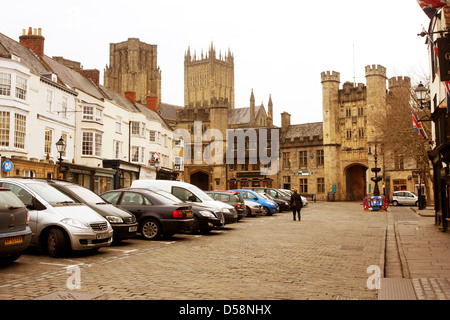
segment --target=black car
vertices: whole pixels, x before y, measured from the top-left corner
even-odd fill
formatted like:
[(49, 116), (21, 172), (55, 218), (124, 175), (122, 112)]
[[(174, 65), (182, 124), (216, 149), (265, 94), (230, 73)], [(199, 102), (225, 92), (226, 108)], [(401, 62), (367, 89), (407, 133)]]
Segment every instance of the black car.
[(170, 236), (176, 233), (182, 233), (193, 228), (194, 220), (191, 205), (184, 203), (175, 203), (170, 199), (148, 189), (132, 188), (124, 188), (122, 189), (108, 191), (100, 195), (104, 199), (109, 202), (133, 213), (136, 217), (139, 224), (138, 231), (143, 239), (157, 239), (163, 236)]
[(131, 238), (136, 236), (138, 224), (136, 221), (136, 217), (131, 213), (116, 206), (106, 201), (92, 191), (82, 186), (73, 183), (61, 181), (49, 180), (48, 183), (70, 197), (89, 206), (101, 215), (110, 223), (113, 230), (113, 238), (115, 242)]
[(22, 252), (28, 247), (31, 241), (32, 232), (29, 226), (28, 210), (18, 197), (8, 189), (0, 188), (0, 263), (9, 263), (14, 261), (20, 257)]
[(180, 199), (169, 192), (159, 189), (145, 188), (168, 198), (172, 200), (174, 204), (185, 203), (191, 205), (194, 218), (194, 223), (192, 229), (186, 231), (186, 233), (195, 234), (199, 232), (203, 233), (207, 233), (215, 228), (221, 228), (225, 225), (226, 219), (221, 211), (217, 209), (202, 203), (192, 202), (185, 202)]

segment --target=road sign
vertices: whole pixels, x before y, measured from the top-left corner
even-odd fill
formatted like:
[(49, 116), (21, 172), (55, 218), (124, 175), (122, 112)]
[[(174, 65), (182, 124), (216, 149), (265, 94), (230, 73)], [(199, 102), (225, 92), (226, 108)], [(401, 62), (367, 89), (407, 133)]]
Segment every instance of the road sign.
[(2, 168), (4, 172), (10, 172), (13, 168), (13, 163), (9, 160), (7, 160), (2, 163)]

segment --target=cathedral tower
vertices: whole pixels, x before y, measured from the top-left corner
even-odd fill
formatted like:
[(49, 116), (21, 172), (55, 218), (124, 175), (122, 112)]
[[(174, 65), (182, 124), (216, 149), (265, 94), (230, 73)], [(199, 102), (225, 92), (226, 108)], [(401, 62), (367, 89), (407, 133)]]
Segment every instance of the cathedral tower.
[(192, 55), (189, 47), (185, 55), (184, 70), (184, 94), (185, 96), (184, 101), (185, 107), (192, 108), (206, 107), (210, 105), (211, 99), (215, 99), (219, 100), (226, 99), (229, 104), (231, 109), (234, 109), (234, 58), (230, 50), (225, 54), (219, 53), (219, 58), (216, 57), (216, 51), (212, 42), (209, 51), (205, 54), (202, 52), (198, 58), (196, 52)]
[(136, 92), (136, 101), (146, 104), (147, 97), (157, 97), (157, 102), (161, 103), (161, 72), (157, 64), (157, 45), (152, 45), (142, 42), (136, 38), (131, 38), (124, 42), (114, 44), (110, 43), (110, 62), (104, 71), (104, 83), (105, 87), (115, 91), (122, 95), (126, 92)]

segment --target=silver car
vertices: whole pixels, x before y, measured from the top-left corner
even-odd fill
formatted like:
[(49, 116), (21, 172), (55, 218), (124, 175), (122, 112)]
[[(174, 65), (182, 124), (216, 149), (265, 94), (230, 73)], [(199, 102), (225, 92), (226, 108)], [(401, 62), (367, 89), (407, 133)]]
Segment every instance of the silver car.
[(102, 216), (86, 205), (76, 201), (60, 191), (56, 189), (44, 181), (25, 179), (0, 179), (0, 187), (7, 188), (11, 190), (28, 208), (29, 216), (29, 224), (32, 234), (30, 246), (36, 246), (40, 249), (46, 251), (50, 256), (55, 257), (62, 256), (70, 250), (95, 250), (101, 247), (110, 245), (113, 239), (113, 230), (110, 224)]
[(254, 216), (263, 215), (264, 212), (263, 209), (262, 205), (253, 201), (245, 200), (244, 201), (246, 208), (246, 216)]
[(414, 192), (408, 191), (395, 191), (393, 194), (392, 200), (392, 204), (395, 206), (400, 205), (413, 205), (417, 206), (418, 204), (418, 197)]

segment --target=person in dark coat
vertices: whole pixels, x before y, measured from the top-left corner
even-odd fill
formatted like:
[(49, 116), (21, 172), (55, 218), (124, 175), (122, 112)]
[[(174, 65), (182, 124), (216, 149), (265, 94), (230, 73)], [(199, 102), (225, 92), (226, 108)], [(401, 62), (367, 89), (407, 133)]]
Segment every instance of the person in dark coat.
[(300, 212), (303, 205), (301, 197), (297, 192), (297, 189), (294, 189), (290, 199), (290, 205), (293, 210), (293, 219), (295, 222), (296, 218), (296, 213), (298, 213), (298, 218), (299, 222), (301, 220), (301, 216)]

